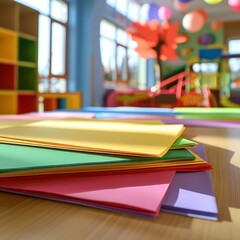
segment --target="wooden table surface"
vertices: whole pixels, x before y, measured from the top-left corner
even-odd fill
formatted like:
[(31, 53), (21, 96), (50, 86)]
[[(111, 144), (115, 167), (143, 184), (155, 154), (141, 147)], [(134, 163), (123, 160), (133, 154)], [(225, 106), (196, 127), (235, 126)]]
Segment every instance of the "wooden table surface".
[(200, 143), (205, 144), (209, 163), (213, 164), (212, 177), (219, 210), (219, 222), (205, 220), (165, 213), (160, 213), (156, 219), (149, 219), (117, 213), (76, 205), (5, 193), (0, 193), (0, 239), (3, 240), (70, 240), (75, 239), (79, 240), (118, 239), (125, 240), (129, 239), (144, 240), (159, 239), (164, 240), (178, 239), (176, 240), (187, 239), (195, 240), (198, 239), (210, 239), (223, 240), (240, 239), (240, 129), (208, 128), (197, 128), (189, 127), (184, 131), (184, 136), (190, 139), (194, 139)]

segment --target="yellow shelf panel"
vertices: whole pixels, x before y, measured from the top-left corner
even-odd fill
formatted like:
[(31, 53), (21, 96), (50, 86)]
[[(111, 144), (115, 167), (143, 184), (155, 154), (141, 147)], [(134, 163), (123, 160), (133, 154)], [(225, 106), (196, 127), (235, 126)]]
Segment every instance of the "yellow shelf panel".
[(21, 61), (20, 62), (19, 60), (18, 65), (24, 67), (29, 67), (33, 68), (37, 67), (37, 64), (36, 63)]
[(39, 93), (38, 95), (39, 97), (43, 97), (45, 99), (66, 99), (66, 108), (69, 109), (77, 109), (81, 108), (82, 104), (82, 98), (81, 93), (77, 92), (69, 92), (67, 93)]
[(8, 35), (13, 36), (15, 36), (16, 38), (17, 34), (16, 31), (14, 31), (4, 28), (0, 27), (0, 34)]
[(42, 96), (48, 98), (58, 98), (67, 97), (74, 96), (76, 97), (82, 95), (78, 92), (67, 92), (65, 93), (39, 93), (39, 96)]
[(21, 95), (37, 95), (37, 92), (36, 91), (26, 90), (18, 90), (18, 94)]
[(1, 105), (0, 110), (0, 114), (16, 114), (17, 112), (17, 94), (14, 92), (10, 93), (10, 91), (6, 91), (3, 95), (1, 90), (0, 95), (0, 99)]
[(17, 63), (16, 59), (15, 59), (1, 58), (0, 56), (0, 63), (9, 64), (11, 64), (16, 65)]
[(11, 96), (16, 95), (17, 95), (18, 91), (14, 90), (0, 90), (0, 96), (3, 95), (13, 95)]
[(7, 59), (15, 61), (17, 60), (18, 41), (17, 34), (9, 30), (0, 28), (0, 58), (3, 59)]

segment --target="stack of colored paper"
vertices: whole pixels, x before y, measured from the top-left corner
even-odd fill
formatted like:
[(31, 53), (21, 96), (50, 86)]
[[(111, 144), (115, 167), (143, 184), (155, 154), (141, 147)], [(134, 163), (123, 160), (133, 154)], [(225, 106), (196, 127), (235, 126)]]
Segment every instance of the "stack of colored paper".
[(50, 120), (22, 123), (6, 127), (0, 127), (0, 189), (6, 191), (77, 203), (106, 209), (131, 213), (147, 216), (156, 216), (159, 212), (161, 205), (174, 176), (176, 171), (208, 171), (212, 167), (204, 161), (204, 157), (185, 148), (194, 147), (196, 143), (180, 137), (184, 130), (184, 125), (164, 125), (154, 121), (149, 122), (141, 121), (112, 121), (91, 119), (87, 120), (73, 119), (65, 119), (63, 120)]

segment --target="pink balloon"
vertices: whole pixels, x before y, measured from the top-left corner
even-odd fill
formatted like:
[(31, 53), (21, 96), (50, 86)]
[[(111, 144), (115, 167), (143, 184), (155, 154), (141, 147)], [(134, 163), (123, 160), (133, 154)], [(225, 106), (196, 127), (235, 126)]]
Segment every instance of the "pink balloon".
[(165, 6), (163, 6), (159, 8), (158, 13), (159, 18), (163, 20), (169, 20), (172, 14), (172, 13), (171, 9)]
[(202, 14), (196, 11), (194, 11), (187, 14), (183, 17), (182, 24), (184, 28), (185, 29), (190, 32), (193, 33), (195, 33), (201, 30), (205, 23), (205, 20)]
[(236, 12), (240, 12), (240, 0), (228, 0), (228, 4), (233, 11)]
[(174, 4), (175, 9), (179, 12), (186, 12), (190, 7), (192, 3), (191, 2), (187, 2), (183, 3), (178, 1), (180, 0), (174, 0), (173, 4)]

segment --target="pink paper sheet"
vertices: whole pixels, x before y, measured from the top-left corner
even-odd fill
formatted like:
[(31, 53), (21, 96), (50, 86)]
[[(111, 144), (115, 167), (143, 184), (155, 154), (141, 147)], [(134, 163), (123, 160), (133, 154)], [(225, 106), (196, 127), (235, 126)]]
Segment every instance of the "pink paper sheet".
[(172, 180), (175, 174), (175, 171), (163, 171), (165, 172), (143, 173), (124, 174), (101, 176), (82, 176), (78, 174), (72, 174), (44, 176), (9, 178), (0, 178), (0, 190), (14, 192), (46, 198), (92, 206), (107, 209), (133, 213), (141, 215), (152, 216), (158, 215), (163, 199)]
[(0, 115), (0, 120), (40, 120), (56, 119), (69, 118), (94, 118), (95, 115), (92, 113), (86, 113), (68, 112), (45, 112), (43, 113), (33, 113), (14, 115)]

